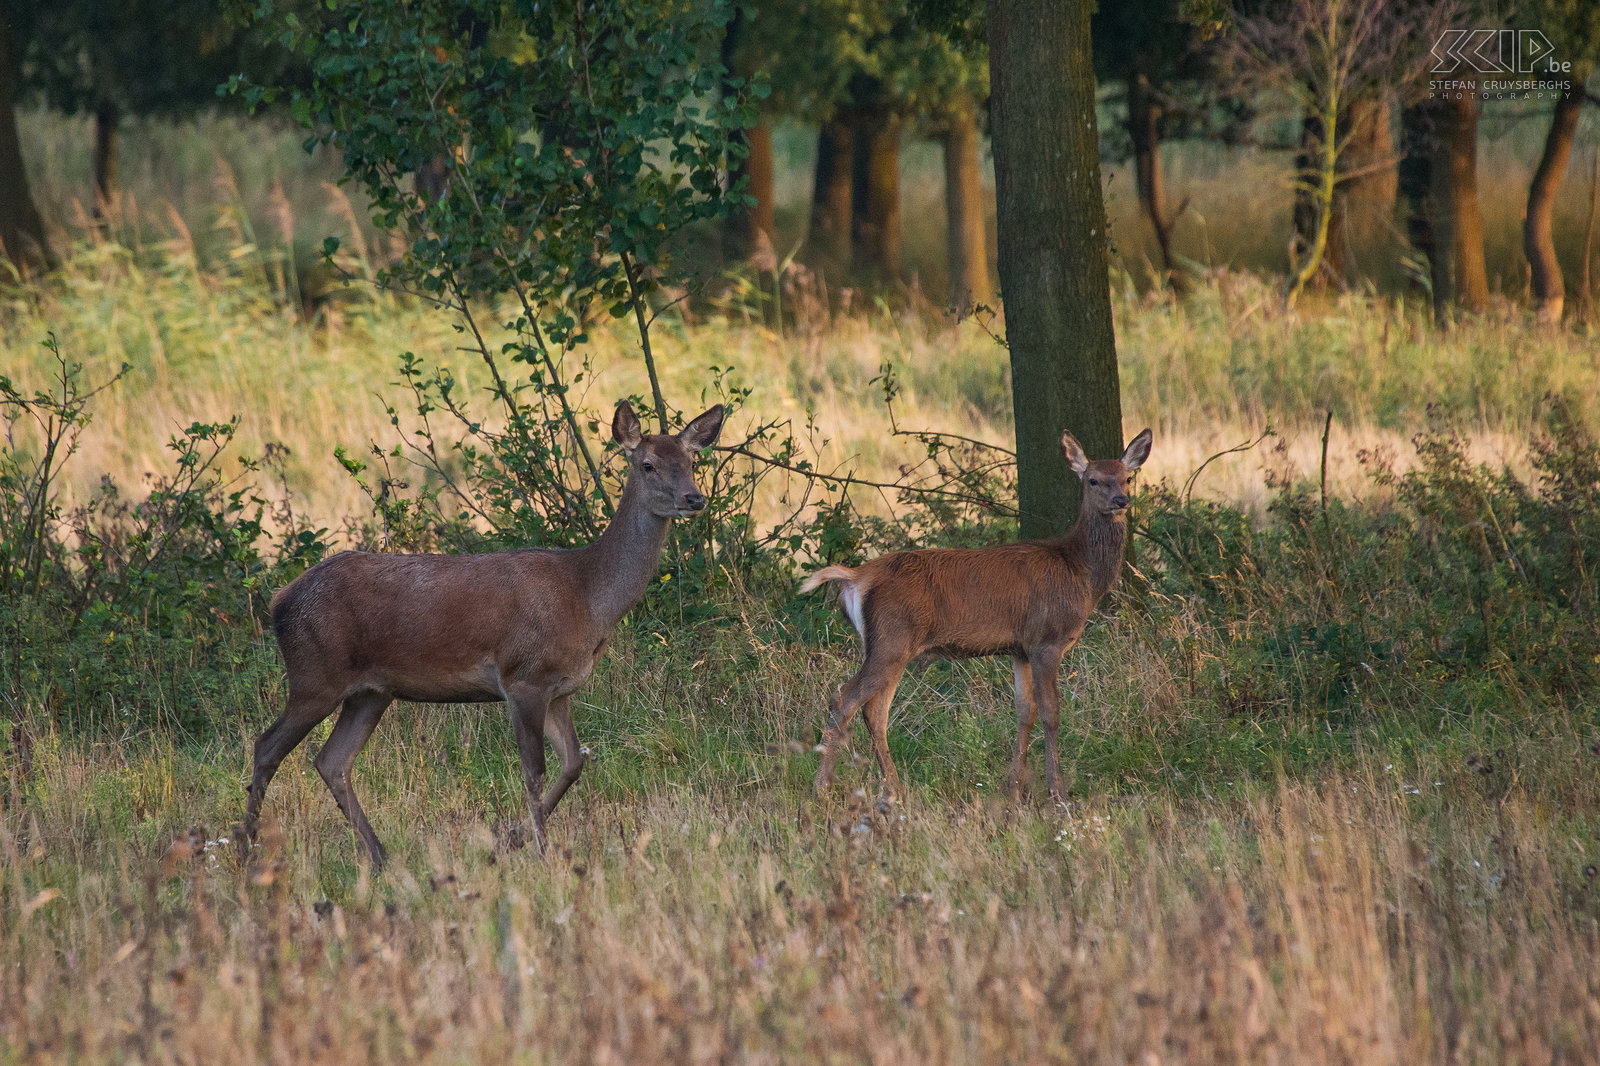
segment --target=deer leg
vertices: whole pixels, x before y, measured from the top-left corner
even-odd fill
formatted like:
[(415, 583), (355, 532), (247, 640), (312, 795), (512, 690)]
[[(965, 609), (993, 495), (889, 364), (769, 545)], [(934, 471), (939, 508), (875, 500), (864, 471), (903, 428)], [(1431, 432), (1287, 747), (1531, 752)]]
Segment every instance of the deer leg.
[(887, 731), (890, 707), (905, 664), (901, 664), (899, 669), (881, 683), (865, 704), (865, 715), (872, 738), (875, 754), (883, 780), (883, 796), (887, 799), (898, 798), (901, 794), (900, 781), (888, 748)]
[(551, 702), (547, 689), (522, 684), (506, 691), (519, 750), (525, 787), (529, 797), (535, 840), (542, 855), (546, 842), (544, 829), (545, 811), (541, 800), (546, 768), (544, 745), (544, 721)]
[(331, 714), (337, 706), (337, 695), (314, 690), (310, 693), (298, 692), (291, 685), (291, 693), (285, 711), (260, 735), (254, 746), (254, 762), (252, 779), (247, 792), (247, 808), (241, 834), (241, 846), (247, 848), (254, 839), (259, 825), (260, 812), (266, 790), (283, 759), (301, 743), (313, 727)]
[(828, 716), (823, 734), (819, 766), (814, 784), (816, 792), (820, 794), (831, 785), (838, 746), (845, 736), (849, 725), (868, 696), (866, 677), (869, 668), (864, 664), (862, 668), (830, 701)]
[(372, 829), (350, 784), (350, 775), (355, 759), (368, 741), (393, 697), (376, 691), (363, 691), (347, 698), (332, 732), (315, 759), (316, 768), (367, 851), (375, 869), (383, 867), (387, 852)]
[(580, 746), (572, 721), (568, 697), (564, 696), (552, 701), (545, 722), (545, 731), (561, 762), (561, 773), (541, 802), (542, 816), (547, 819), (570, 786), (577, 781), (586, 760), (586, 753)]
[(1063, 797), (1060, 786), (1058, 742), (1060, 707), (1058, 682), (1062, 650), (1052, 647), (1030, 655), (1034, 685), (1034, 699), (1044, 725), (1047, 788), (1051, 799), (1060, 803)]
[(1026, 656), (1013, 656), (1014, 694), (1018, 726), (1016, 746), (1007, 787), (1013, 799), (1018, 799), (1027, 780), (1026, 754), (1032, 728), (1037, 716), (1037, 704), (1032, 697), (1033, 679), (1031, 666)]

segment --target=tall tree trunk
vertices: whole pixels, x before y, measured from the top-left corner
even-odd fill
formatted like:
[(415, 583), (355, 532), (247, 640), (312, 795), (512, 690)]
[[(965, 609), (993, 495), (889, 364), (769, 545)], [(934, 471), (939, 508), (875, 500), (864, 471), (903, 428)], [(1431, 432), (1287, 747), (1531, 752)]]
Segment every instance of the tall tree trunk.
[(943, 149), (946, 184), (947, 229), (950, 306), (961, 314), (975, 304), (990, 302), (992, 294), (987, 258), (987, 245), (975, 105), (971, 98), (964, 96), (949, 109), (943, 137)]
[(114, 207), (118, 194), (119, 178), (117, 147), (117, 136), (121, 115), (120, 106), (108, 99), (101, 99), (95, 106), (95, 137), (93, 159), (95, 193), (94, 216), (99, 219), (115, 214)]
[(1435, 192), (1433, 203), (1439, 214), (1434, 223), (1436, 245), (1445, 268), (1450, 272), (1449, 299), (1458, 307), (1474, 314), (1487, 310), (1488, 292), (1481, 219), (1478, 202), (1476, 163), (1479, 102), (1471, 93), (1460, 93), (1460, 99), (1448, 99), (1442, 108), (1438, 146), (1442, 158), (1437, 158), (1432, 169)]
[(992, 89), (992, 130), (998, 202), (999, 266), (1012, 371), (1022, 534), (1026, 537), (1052, 536), (1068, 529), (1078, 512), (1081, 487), (1061, 455), (1061, 433), (1069, 429), (1094, 459), (1119, 456), (1123, 449), (1119, 382), (1109, 288), (1109, 256), (1100, 171), (1090, 27), (1092, 0), (987, 0)]
[(769, 244), (774, 236), (774, 170), (771, 126), (763, 116), (754, 126), (742, 132), (748, 154), (729, 172), (731, 181), (745, 180), (744, 194), (755, 199), (753, 204), (740, 207), (727, 218), (724, 231), (724, 258), (730, 262), (748, 259), (761, 243), (758, 234), (765, 234)]
[(1533, 295), (1539, 321), (1551, 323), (1561, 322), (1566, 288), (1553, 241), (1552, 222), (1554, 200), (1567, 168), (1583, 102), (1583, 89), (1589, 70), (1583, 69), (1573, 74), (1570, 89), (1556, 101), (1552, 122), (1539, 164), (1530, 185), (1523, 231), (1524, 249), (1530, 266)]
[(820, 260), (836, 268), (846, 266), (849, 261), (853, 187), (854, 122), (849, 116), (839, 115), (822, 123), (819, 135), (808, 242)]
[(1171, 236), (1177, 218), (1169, 216), (1165, 201), (1164, 179), (1161, 171), (1159, 126), (1162, 115), (1161, 104), (1142, 68), (1143, 64), (1136, 62), (1136, 69), (1127, 77), (1128, 131), (1132, 142), (1137, 192), (1143, 212), (1152, 225), (1160, 256), (1160, 269), (1169, 274), (1175, 287), (1182, 288), (1184, 278), (1172, 259)]
[(854, 146), (853, 185), (852, 250), (855, 267), (874, 283), (884, 283), (899, 279), (901, 268), (899, 161), (902, 119), (891, 111), (867, 112), (858, 124)]
[[(771, 128), (766, 116), (760, 115), (754, 127), (736, 132), (735, 138), (747, 151), (730, 169), (730, 185), (744, 179), (744, 193), (755, 201), (732, 212), (725, 221), (722, 234), (723, 259), (728, 263), (747, 260), (757, 250), (760, 232), (767, 235), (769, 245), (774, 234), (773, 207), (773, 165)], [(738, 90), (736, 83), (750, 75), (748, 67), (740, 62), (740, 48), (749, 32), (745, 11), (745, 4), (735, 4), (720, 47), (720, 56), (724, 72), (724, 80), (721, 89), (724, 98), (736, 97)]]
[(1413, 249), (1426, 262), (1429, 272), (1428, 285), (1436, 319), (1443, 319), (1448, 297), (1441, 295), (1441, 287), (1449, 284), (1449, 272), (1443, 268), (1433, 221), (1438, 213), (1434, 205), (1435, 182), (1433, 176), (1434, 164), (1439, 155), (1438, 142), (1438, 119), (1441, 107), (1433, 101), (1403, 108), (1401, 123), (1401, 154), (1397, 169), (1397, 187), (1407, 238)]
[(1340, 122), (1349, 137), (1341, 161), (1341, 171), (1344, 175), (1336, 193), (1343, 207), (1346, 244), (1346, 280), (1357, 281), (1354, 247), (1359, 242), (1369, 242), (1387, 227), (1393, 217), (1397, 190), (1396, 157), (1389, 98), (1375, 95), (1357, 98), (1349, 103), (1346, 117)]
[(0, 258), (5, 258), (23, 275), (53, 268), (55, 262), (37, 209), (32, 199), (22, 155), (15, 111), (15, 100), (18, 72), (13, 64), (14, 56), (7, 17), (0, 9)]

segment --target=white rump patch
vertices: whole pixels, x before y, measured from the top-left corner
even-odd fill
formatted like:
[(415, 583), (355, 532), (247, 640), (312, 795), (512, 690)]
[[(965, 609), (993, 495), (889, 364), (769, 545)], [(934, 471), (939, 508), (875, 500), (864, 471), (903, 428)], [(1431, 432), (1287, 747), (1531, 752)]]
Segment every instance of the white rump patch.
[(840, 594), (840, 602), (845, 612), (854, 626), (861, 640), (865, 643), (865, 638), (861, 591), (854, 583), (844, 582)]

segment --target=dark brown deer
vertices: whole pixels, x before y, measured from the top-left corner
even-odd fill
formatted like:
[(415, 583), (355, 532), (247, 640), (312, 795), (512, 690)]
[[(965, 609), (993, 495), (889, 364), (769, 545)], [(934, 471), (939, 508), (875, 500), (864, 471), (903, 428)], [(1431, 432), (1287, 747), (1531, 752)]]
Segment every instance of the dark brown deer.
[(830, 702), (815, 786), (819, 793), (831, 784), (837, 749), (857, 711), (863, 707), (888, 796), (897, 796), (901, 786), (887, 746), (888, 715), (893, 695), (907, 664), (918, 655), (950, 659), (1009, 654), (1013, 660), (1018, 736), (1007, 788), (1016, 796), (1026, 779), (1026, 748), (1035, 718), (1042, 713), (1046, 740), (1047, 782), (1051, 798), (1061, 799), (1057, 745), (1059, 721), (1058, 675), (1063, 655), (1076, 644), (1094, 607), (1119, 576), (1127, 538), (1128, 481), (1149, 456), (1152, 439), (1148, 428), (1135, 438), (1119, 460), (1090, 461), (1070, 433), (1062, 434), (1063, 455), (1083, 483), (1082, 509), (1073, 529), (1060, 538), (973, 549), (929, 549), (890, 553), (856, 567), (827, 566), (810, 575), (799, 588), (804, 593), (826, 582), (841, 582), (840, 604), (864, 643), (864, 665)]
[[(254, 836), (265, 791), (280, 763), (316, 725), (342, 706), (340, 716), (314, 764), (377, 866), (386, 855), (350, 786), (351, 767), (386, 709), (396, 698), (443, 703), (506, 701), (512, 717), (538, 845), (543, 849), (545, 821), (580, 773), (586, 757), (573, 726), (568, 699), (590, 675), (618, 621), (641, 597), (656, 574), (671, 520), (700, 512), (707, 502), (692, 477), (693, 454), (716, 442), (725, 414), (720, 404), (701, 414), (676, 435), (646, 435), (626, 402), (615, 411), (612, 429), (630, 464), (623, 494), (607, 530), (581, 550), (525, 549), (475, 555), (341, 553), (317, 564), (275, 595), (271, 617), (288, 676), (287, 708), (257, 740), (243, 833), (247, 841)], [(544, 795), (546, 736), (561, 760), (561, 773)]]

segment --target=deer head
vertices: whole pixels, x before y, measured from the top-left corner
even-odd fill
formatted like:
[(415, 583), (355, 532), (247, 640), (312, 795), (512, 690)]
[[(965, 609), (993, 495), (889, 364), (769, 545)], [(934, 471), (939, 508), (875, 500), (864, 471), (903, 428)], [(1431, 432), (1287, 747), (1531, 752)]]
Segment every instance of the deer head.
[(628, 402), (622, 402), (616, 409), (612, 426), (614, 438), (622, 448), (630, 463), (630, 478), (638, 478), (642, 501), (649, 512), (661, 518), (688, 517), (704, 509), (707, 500), (693, 479), (693, 460), (696, 453), (715, 443), (722, 427), (725, 411), (723, 405), (717, 404), (690, 422), (677, 434), (644, 435), (638, 419)]
[(1149, 456), (1152, 443), (1151, 429), (1146, 428), (1133, 439), (1120, 459), (1090, 461), (1079, 443), (1068, 431), (1062, 437), (1063, 454), (1071, 468), (1083, 482), (1083, 515), (1118, 516), (1125, 512), (1129, 502), (1128, 484), (1132, 476)]

